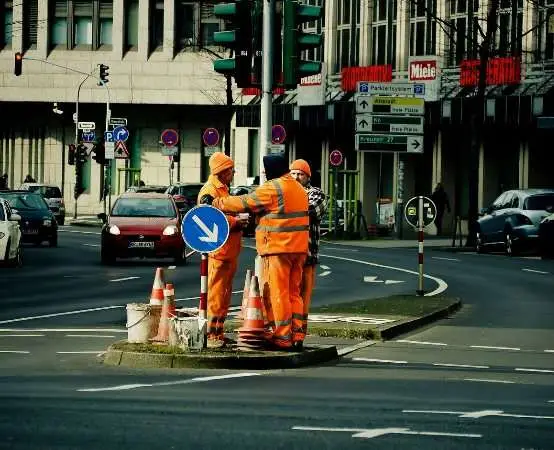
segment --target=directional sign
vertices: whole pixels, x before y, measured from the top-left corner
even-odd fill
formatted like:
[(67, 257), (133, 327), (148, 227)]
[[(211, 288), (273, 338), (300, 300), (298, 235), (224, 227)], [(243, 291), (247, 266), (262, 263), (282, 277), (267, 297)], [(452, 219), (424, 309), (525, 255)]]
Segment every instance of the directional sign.
[[(412, 197), (406, 204), (405, 209), (405, 216), (406, 220), (409, 224), (415, 228), (419, 227), (418, 226), (419, 208), (419, 197)], [(435, 221), (437, 212), (436, 207), (434, 203), (429, 197), (423, 197), (423, 226), (426, 227)]]
[(114, 129), (112, 133), (114, 137), (115, 141), (119, 141), (126, 142), (129, 136), (129, 132), (126, 127), (120, 126)]
[(115, 158), (115, 145), (113, 141), (105, 141), (104, 145), (105, 153), (105, 159), (107, 159), (111, 160)]
[(94, 141), (95, 137), (95, 135), (94, 131), (83, 131), (82, 136), (82, 141), (85, 142), (90, 142)]
[(284, 155), (285, 153), (285, 145), (283, 144), (270, 144), (267, 146), (268, 154), (273, 154)]
[(210, 147), (214, 147), (218, 145), (220, 138), (220, 136), (218, 130), (214, 128), (208, 128), (204, 130), (203, 137), (203, 141), (206, 146)]
[(363, 114), (358, 114), (356, 117), (356, 131), (358, 131), (392, 133), (411, 134), (423, 134), (423, 128), (424, 116), (393, 115)]
[(421, 83), (376, 83), (358, 82), (357, 87), (357, 92), (362, 93), (368, 93), (374, 95), (387, 95), (414, 96), (424, 97), (425, 93), (425, 84)]
[(118, 159), (125, 159), (129, 158), (129, 151), (124, 142), (119, 140), (115, 143), (114, 150), (115, 158)]
[(285, 128), (281, 125), (277, 124), (278, 125), (273, 125), (271, 131), (271, 142), (274, 144), (283, 144), (286, 138), (286, 132)]
[(364, 110), (356, 111), (357, 113), (364, 112), (390, 114), (408, 114), (423, 115), (425, 110), (425, 102), (423, 98), (403, 97), (392, 97), (366, 96), (361, 95), (357, 98), (363, 98), (356, 103), (357, 108), (359, 102), (360, 104), (367, 98), (368, 105)]
[(361, 151), (392, 152), (423, 153), (423, 136), (392, 135), (390, 134), (377, 134), (361, 133), (355, 135), (355, 146), (356, 150)]
[(83, 130), (94, 130), (95, 128), (95, 122), (79, 122), (78, 125), (78, 129)]
[(341, 151), (337, 149), (336, 149), (331, 152), (329, 156), (329, 160), (330, 164), (336, 167), (341, 165), (343, 161), (343, 155)]
[(175, 147), (177, 144), (179, 140), (179, 136), (178, 132), (174, 129), (165, 129), (161, 134), (161, 140), (163, 144), (167, 147)]
[(126, 127), (127, 125), (127, 118), (110, 118), (109, 121), (109, 125), (117, 127), (119, 126)]
[(210, 253), (222, 247), (227, 241), (229, 234), (229, 224), (225, 215), (218, 209), (209, 205), (199, 205), (189, 210), (183, 220), (181, 229), (183, 238), (186, 244), (192, 249), (202, 253)]

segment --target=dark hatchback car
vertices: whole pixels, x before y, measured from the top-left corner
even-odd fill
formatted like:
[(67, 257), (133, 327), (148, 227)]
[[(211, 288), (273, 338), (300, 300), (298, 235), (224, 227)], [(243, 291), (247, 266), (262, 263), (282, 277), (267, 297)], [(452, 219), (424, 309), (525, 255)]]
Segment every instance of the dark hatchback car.
[(484, 252), (495, 247), (503, 248), (508, 255), (514, 255), (522, 251), (539, 247), (539, 226), (542, 220), (554, 211), (554, 189), (526, 189), (524, 190), (512, 190), (504, 192), (495, 200), (491, 206), (481, 211), (482, 216), (478, 221), (476, 248), (477, 252)]
[(554, 213), (553, 213), (542, 220), (539, 226), (539, 250), (541, 255), (544, 259), (549, 258), (554, 258)]
[(52, 248), (58, 246), (58, 225), (55, 217), (42, 195), (37, 192), (32, 192), (25, 190), (2, 191), (2, 197), (9, 202), (12, 209), (16, 210), (21, 217), (20, 225), (23, 242), (30, 242), (39, 245), (46, 240)]
[(172, 196), (180, 212), (183, 217), (188, 210), (197, 205), (197, 198), (199, 193), (203, 186), (203, 183), (177, 183), (169, 186), (165, 192)]

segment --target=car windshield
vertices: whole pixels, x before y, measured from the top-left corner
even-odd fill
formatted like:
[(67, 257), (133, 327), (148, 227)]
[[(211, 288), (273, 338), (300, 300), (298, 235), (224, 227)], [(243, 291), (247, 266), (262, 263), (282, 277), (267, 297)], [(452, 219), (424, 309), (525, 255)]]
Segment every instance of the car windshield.
[(18, 210), (48, 210), (48, 206), (41, 195), (34, 193), (15, 193), (7, 192), (2, 194), (4, 198), (8, 201), (11, 207)]
[(43, 197), (48, 199), (53, 198), (60, 198), (62, 197), (61, 192), (59, 188), (54, 186), (30, 186), (29, 189), (32, 192), (39, 192)]
[(119, 198), (116, 202), (112, 210), (112, 216), (137, 217), (165, 217), (172, 218), (177, 215), (169, 198), (168, 199), (150, 198)]
[(525, 210), (545, 211), (550, 210), (550, 211), (554, 210), (554, 193), (552, 194), (548, 194), (536, 195), (528, 197), (525, 202)]
[(195, 185), (191, 186), (180, 186), (177, 191), (177, 194), (185, 197), (188, 199), (192, 199), (195, 201), (202, 187), (202, 185)]

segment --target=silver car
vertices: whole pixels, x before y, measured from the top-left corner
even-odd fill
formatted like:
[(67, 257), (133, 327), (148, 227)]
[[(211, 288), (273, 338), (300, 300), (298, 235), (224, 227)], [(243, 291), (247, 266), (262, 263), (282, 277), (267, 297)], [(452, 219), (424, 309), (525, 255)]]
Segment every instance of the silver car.
[(25, 190), (33, 192), (37, 192), (42, 195), (56, 219), (57, 223), (60, 225), (64, 225), (65, 219), (65, 206), (61, 191), (59, 187), (54, 185), (38, 183), (25, 183), (20, 186), (19, 190)]
[(508, 255), (514, 255), (526, 249), (536, 247), (538, 243), (538, 232), (541, 221), (554, 211), (554, 189), (526, 189), (524, 190), (512, 190), (504, 192), (493, 202), (491, 206), (482, 210), (477, 226), (476, 248), (477, 252), (482, 253), (494, 248), (503, 248)]

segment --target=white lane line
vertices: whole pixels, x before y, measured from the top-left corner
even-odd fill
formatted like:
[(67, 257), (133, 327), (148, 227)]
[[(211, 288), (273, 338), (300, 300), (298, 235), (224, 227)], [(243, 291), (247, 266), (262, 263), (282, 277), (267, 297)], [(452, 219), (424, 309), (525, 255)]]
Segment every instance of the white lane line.
[(145, 387), (149, 387), (170, 386), (191, 384), (212, 381), (216, 381), (226, 379), (241, 378), (262, 375), (259, 373), (253, 373), (247, 372), (245, 373), (240, 373), (216, 376), (196, 377), (191, 379), (147, 384), (130, 384), (99, 388), (85, 388), (77, 389), (78, 392), (91, 392), (114, 391), (127, 390)]
[(174, 265), (170, 266), (169, 265), (168, 270), (175, 270), (176, 268), (176, 266)]
[(400, 364), (408, 364), (408, 361), (396, 360), (377, 359), (371, 358), (352, 358), (352, 361), (368, 362), (377, 363), (381, 363)]
[(433, 366), (448, 367), (468, 368), (483, 369), (487, 369), (491, 368), (489, 366), (481, 365), (458, 364), (451, 363), (433, 363)]
[(78, 231), (63, 229), (58, 229), (59, 232), (73, 233), (76, 234), (84, 234), (97, 235), (101, 235), (101, 233), (100, 232), (82, 231)]
[(405, 340), (401, 339), (403, 340), (398, 340), (395, 342), (404, 343), (417, 344), (421, 345), (440, 346), (446, 346), (449, 344), (437, 342), (420, 341), (412, 340)]
[(377, 341), (373, 341), (369, 340), (354, 345), (337, 349), (337, 352), (338, 356), (344, 356), (357, 350), (373, 345), (377, 343)]
[(94, 338), (114, 338), (117, 336), (113, 335), (102, 335), (84, 334), (67, 334), (66, 337), (71, 337)]
[(84, 243), (86, 244), (82, 244), (83, 246), (94, 247), (100, 247), (100, 244), (88, 244)]
[(522, 271), (533, 273), (542, 274), (549, 274), (549, 272), (537, 270), (524, 268), (523, 267)]
[(0, 332), (22, 332), (26, 331), (37, 332), (67, 332), (65, 333), (72, 332), (100, 332), (121, 333), (128, 333), (127, 329), (93, 329), (95, 328), (89, 329), (69, 329), (63, 328), (59, 329), (55, 328), (26, 329), (5, 328), (7, 329), (0, 329)]
[(402, 410), (403, 413), (437, 414), (457, 415), (461, 418), (471, 418), (478, 419), (486, 417), (502, 417), (519, 418), (542, 419), (552, 420), (554, 417), (550, 416), (543, 416), (529, 415), (505, 413), (504, 411), (500, 410), (482, 410), (465, 412), (457, 411), (426, 410)]
[(98, 350), (96, 351), (61, 351), (55, 352), (58, 354), (101, 354), (105, 352), (105, 350)]
[(554, 400), (549, 400), (546, 402), (550, 403), (554, 403)]
[(544, 350), (544, 352), (549, 353), (554, 353), (554, 349), (548, 349)]
[(439, 432), (429, 431), (413, 431), (409, 428), (392, 427), (386, 428), (361, 429), (351, 428), (312, 427), (304, 426), (293, 426), (291, 430), (304, 431), (344, 432), (350, 433), (352, 438), (359, 438), (370, 439), (385, 436), (390, 434), (411, 435), (433, 436), (448, 437), (482, 438), (482, 434), (458, 433)]
[(523, 368), (515, 368), (515, 371), (523, 372), (540, 373), (554, 373), (554, 370), (544, 369)]
[(0, 353), (18, 354), (30, 354), (30, 352), (29, 351), (25, 351), (7, 350), (0, 350)]
[(320, 267), (324, 270), (329, 270), (332, 269), (328, 266), (321, 264), (320, 263)]
[(432, 257), (432, 259), (440, 260), (449, 261), (459, 262), (461, 260), (457, 258), (439, 257)]
[(466, 378), (465, 381), (476, 382), (494, 383), (509, 384), (515, 384), (515, 382), (513, 381), (504, 380), (488, 379), (467, 378)]
[(360, 251), (358, 249), (340, 248), (336, 247), (332, 247), (324, 246), (325, 249), (336, 251), (352, 252), (356, 252)]
[(522, 349), (513, 347), (491, 346), (477, 345), (476, 345), (472, 345), (469, 347), (474, 348), (485, 349), (504, 350), (520, 351)]
[(320, 277), (324, 277), (329, 275), (330, 273), (331, 275), (331, 271), (325, 271), (320, 274), (319, 275)]
[(46, 335), (42, 334), (0, 334), (0, 337), (43, 337)]
[(109, 280), (111, 282), (118, 282), (131, 280), (135, 279), (139, 279), (141, 277), (135, 276), (129, 276), (131, 277), (126, 277), (117, 279)]

